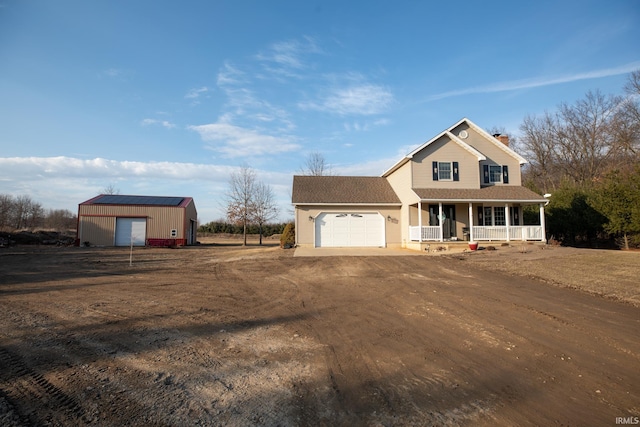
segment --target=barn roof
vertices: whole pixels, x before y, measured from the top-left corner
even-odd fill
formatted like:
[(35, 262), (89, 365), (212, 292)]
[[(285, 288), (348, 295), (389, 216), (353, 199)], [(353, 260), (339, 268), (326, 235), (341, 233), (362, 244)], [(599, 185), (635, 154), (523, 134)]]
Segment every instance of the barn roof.
[(115, 195), (103, 194), (81, 203), (83, 205), (132, 205), (155, 206), (163, 206), (182, 207), (187, 205), (192, 199), (188, 197), (150, 196), (130, 195)]

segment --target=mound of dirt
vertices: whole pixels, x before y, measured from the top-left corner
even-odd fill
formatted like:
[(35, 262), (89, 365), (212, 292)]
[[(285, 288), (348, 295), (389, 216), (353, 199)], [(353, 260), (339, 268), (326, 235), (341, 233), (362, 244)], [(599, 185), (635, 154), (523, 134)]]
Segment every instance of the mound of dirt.
[(6, 247), (12, 245), (45, 245), (68, 246), (73, 244), (75, 240), (75, 234), (65, 233), (54, 231), (45, 231), (41, 230), (36, 232), (24, 231), (16, 233), (6, 233), (0, 234), (0, 247)]

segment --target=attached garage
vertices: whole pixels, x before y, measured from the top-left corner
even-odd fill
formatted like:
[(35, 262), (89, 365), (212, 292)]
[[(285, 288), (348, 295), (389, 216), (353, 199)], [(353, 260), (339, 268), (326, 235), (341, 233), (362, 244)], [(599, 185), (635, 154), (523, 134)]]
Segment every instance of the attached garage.
[(315, 220), (315, 247), (385, 247), (385, 221), (381, 214), (377, 213), (330, 213), (322, 212)]
[(79, 204), (77, 242), (81, 244), (93, 246), (167, 246), (178, 246), (196, 244), (197, 213), (193, 199), (188, 197), (143, 196), (130, 195), (101, 195)]
[(387, 180), (379, 177), (304, 176), (294, 176), (292, 198), (295, 209), (295, 224), (296, 246), (305, 247), (401, 247), (401, 230), (399, 224), (401, 212), (401, 202)]

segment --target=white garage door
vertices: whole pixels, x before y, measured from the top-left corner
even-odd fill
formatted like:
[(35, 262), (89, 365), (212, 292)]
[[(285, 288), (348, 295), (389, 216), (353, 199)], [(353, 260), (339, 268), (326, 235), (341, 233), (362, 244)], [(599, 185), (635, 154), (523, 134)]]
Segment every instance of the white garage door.
[(322, 213), (315, 219), (315, 247), (385, 247), (384, 217), (377, 213)]
[(116, 218), (115, 246), (130, 246), (133, 238), (133, 246), (144, 246), (146, 241), (146, 218)]

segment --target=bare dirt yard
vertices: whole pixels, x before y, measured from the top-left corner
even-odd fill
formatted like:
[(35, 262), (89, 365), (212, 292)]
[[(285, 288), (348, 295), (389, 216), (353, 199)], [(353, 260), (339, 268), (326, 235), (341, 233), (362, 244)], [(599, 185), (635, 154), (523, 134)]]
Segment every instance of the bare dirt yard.
[(242, 248), (235, 243), (206, 241), (201, 246), (176, 249), (135, 248), (131, 267), (128, 249), (20, 246), (0, 249), (0, 425), (107, 426), (390, 425), (569, 426), (615, 426), (618, 417), (640, 417), (640, 253), (593, 251), (554, 247), (519, 247), (436, 256), (293, 257), (294, 252), (271, 245)]

